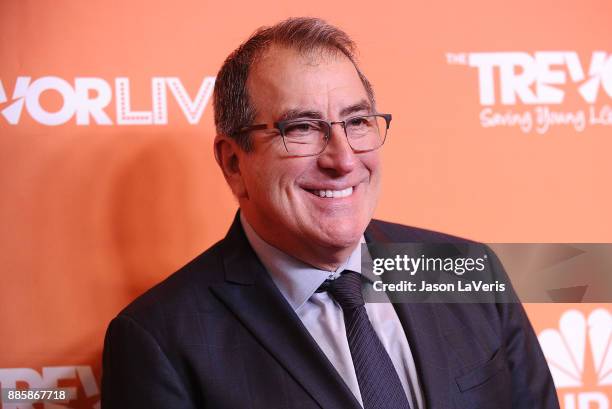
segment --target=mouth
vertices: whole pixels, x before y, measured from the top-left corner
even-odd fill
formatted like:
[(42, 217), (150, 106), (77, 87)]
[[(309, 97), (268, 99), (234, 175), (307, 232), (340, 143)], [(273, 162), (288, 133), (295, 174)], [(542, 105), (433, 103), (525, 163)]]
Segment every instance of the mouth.
[(304, 189), (313, 194), (321, 198), (343, 198), (351, 196), (353, 194), (354, 188), (353, 186), (340, 190), (322, 189)]

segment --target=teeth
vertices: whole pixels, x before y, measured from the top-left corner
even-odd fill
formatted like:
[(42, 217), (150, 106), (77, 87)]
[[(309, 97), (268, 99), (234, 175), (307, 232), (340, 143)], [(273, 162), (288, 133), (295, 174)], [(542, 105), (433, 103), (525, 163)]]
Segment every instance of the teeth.
[(350, 196), (353, 192), (353, 187), (351, 187), (341, 190), (317, 190), (313, 191), (314, 194), (320, 196), (322, 199), (323, 197), (330, 198), (340, 198)]

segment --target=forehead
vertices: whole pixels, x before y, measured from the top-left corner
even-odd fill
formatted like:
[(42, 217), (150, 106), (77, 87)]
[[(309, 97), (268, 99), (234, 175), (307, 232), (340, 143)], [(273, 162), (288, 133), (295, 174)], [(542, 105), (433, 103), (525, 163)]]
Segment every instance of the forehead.
[(337, 115), (343, 108), (368, 100), (367, 94), (353, 63), (343, 53), (318, 50), (303, 53), (296, 50), (277, 46), (273, 46), (262, 55), (251, 70), (247, 83), (250, 101), (255, 107), (259, 120), (278, 120), (283, 113), (292, 110), (309, 110), (319, 112), (326, 117)]

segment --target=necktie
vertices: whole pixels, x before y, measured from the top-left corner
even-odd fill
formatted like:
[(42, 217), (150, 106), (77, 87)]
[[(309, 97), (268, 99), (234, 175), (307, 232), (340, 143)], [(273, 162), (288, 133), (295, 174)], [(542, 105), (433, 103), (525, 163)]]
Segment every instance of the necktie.
[(342, 308), (345, 320), (346, 333), (360, 391), (363, 403), (365, 409), (410, 409), (409, 403), (399, 378), (391, 360), (375, 331), (368, 317), (361, 289), (361, 274), (351, 271), (345, 270), (338, 279), (326, 281), (320, 289), (329, 292)]

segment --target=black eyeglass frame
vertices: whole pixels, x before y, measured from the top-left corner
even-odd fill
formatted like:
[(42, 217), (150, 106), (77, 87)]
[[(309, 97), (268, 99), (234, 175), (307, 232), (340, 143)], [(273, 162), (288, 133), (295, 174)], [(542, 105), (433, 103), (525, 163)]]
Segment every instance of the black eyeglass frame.
[[(385, 142), (392, 118), (392, 114), (386, 114), (376, 113), (378, 114), (358, 115), (352, 116), (342, 121), (328, 121), (320, 119), (306, 118), (302, 118), (276, 122), (272, 124), (260, 124), (247, 126), (239, 129), (237, 133), (241, 134), (253, 131), (275, 129), (279, 131), (284, 146), (288, 153), (297, 156), (303, 157), (320, 155), (326, 148), (330, 140), (332, 125), (341, 124), (348, 142), (352, 150), (356, 153), (363, 153), (373, 151), (380, 148)], [(300, 155), (294, 154), (289, 150), (285, 141), (285, 129), (292, 124), (302, 122), (305, 121), (316, 121), (327, 125), (328, 132), (325, 138), (325, 144), (319, 152), (310, 154)], [(370, 118), (372, 117), (380, 117), (384, 118), (386, 124), (385, 133), (379, 146), (371, 149), (362, 150), (358, 150), (353, 147), (346, 131), (346, 123), (357, 118)]]

